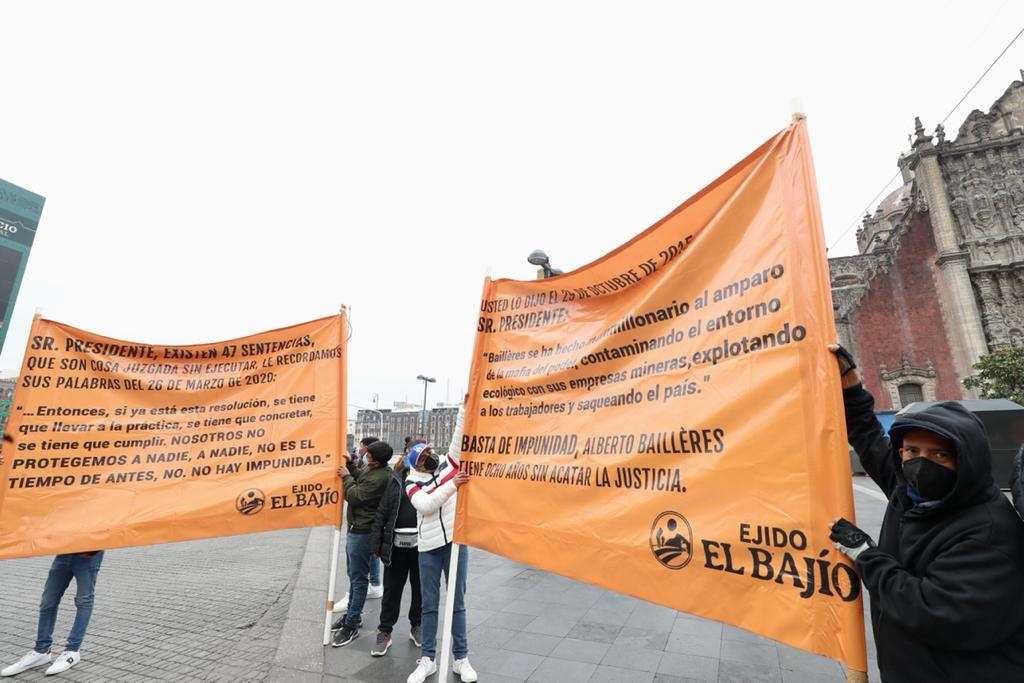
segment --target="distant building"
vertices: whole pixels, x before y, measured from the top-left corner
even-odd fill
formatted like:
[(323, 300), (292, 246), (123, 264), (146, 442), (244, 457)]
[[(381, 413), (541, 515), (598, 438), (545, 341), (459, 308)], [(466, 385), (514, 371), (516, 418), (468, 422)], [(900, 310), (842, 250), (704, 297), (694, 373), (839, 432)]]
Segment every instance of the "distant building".
[(447, 451), (453, 435), (458, 406), (448, 406), (440, 405), (428, 411), (426, 435), (424, 435), (422, 412), (421, 406), (396, 402), (394, 409), (373, 410), (367, 409), (358, 409), (354, 423), (354, 437), (356, 442), (368, 436), (373, 436), (387, 441), (396, 451), (401, 452), (406, 436), (421, 437), (426, 436), (439, 452)]
[(995, 349), (1024, 344), (1024, 71), (1021, 81), (1015, 81), (987, 113), (976, 110), (970, 113), (951, 141), (940, 124), (931, 136), (917, 119), (911, 149), (898, 158), (904, 184), (881, 202), (873, 215), (866, 216), (857, 235), (859, 255), (829, 259), (833, 301), (839, 339), (855, 356), (879, 409), (898, 408), (917, 400), (971, 398), (960, 381), (971, 374), (977, 358)]

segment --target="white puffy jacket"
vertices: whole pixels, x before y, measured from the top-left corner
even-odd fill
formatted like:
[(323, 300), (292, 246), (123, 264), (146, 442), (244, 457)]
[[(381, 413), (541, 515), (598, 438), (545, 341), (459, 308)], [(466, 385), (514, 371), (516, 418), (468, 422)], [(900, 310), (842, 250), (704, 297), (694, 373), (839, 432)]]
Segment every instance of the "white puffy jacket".
[(438, 467), (433, 473), (410, 470), (407, 476), (405, 489), (410, 501), (417, 510), (418, 542), (418, 551), (425, 552), (439, 548), (451, 542), (453, 536), (457, 495), (453, 480), (459, 469), (464, 409), (460, 408), (457, 418), (452, 442), (447, 455), (442, 457)]

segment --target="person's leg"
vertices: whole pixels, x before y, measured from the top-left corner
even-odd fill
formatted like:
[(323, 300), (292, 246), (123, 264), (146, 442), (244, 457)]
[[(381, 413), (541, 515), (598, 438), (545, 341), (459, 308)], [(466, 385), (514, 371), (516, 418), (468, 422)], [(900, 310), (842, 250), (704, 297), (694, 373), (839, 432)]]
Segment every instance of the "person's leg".
[(432, 659), (435, 657), (439, 597), (440, 593), (440, 578), (442, 573), (443, 557), (450, 545), (430, 551), (419, 553), (419, 567), (422, 601), (422, 633), (421, 648), (422, 656)]
[(412, 591), (409, 611), (408, 615), (410, 627), (414, 628), (421, 625), (422, 621), (422, 597), (418, 556), (418, 552), (416, 548), (410, 548), (408, 551), (410, 557), (409, 564), (409, 580)]
[(66, 650), (74, 652), (79, 651), (89, 623), (93, 609), (95, 582), (103, 557), (103, 550), (91, 556), (75, 555), (72, 562), (72, 569), (76, 582), (76, 594), (75, 598), (76, 614), (74, 622), (67, 641)]
[(468, 654), (467, 624), (465, 602), (465, 594), (467, 589), (468, 573), (468, 547), (460, 544), (459, 551), (455, 595), (455, 600), (452, 625), (453, 647), (453, 654), (455, 658), (462, 659), (466, 658)]
[(375, 586), (381, 586), (382, 581), (381, 580), (382, 564), (380, 558), (371, 556), (369, 564), (369, 584)]
[[(468, 655), (468, 649), (466, 617), (464, 599), (467, 584), (468, 550), (465, 545), (460, 545), (458, 553), (458, 564), (454, 595), (454, 608), (451, 626), (453, 657), (457, 659), (465, 659)], [(449, 572), (451, 543), (445, 552), (444, 567), (445, 580), (447, 581)]]
[(384, 592), (381, 605), (380, 621), (377, 629), (390, 635), (399, 615), (405, 580), (409, 570), (407, 557), (401, 548), (392, 548), (391, 565), (384, 567), (383, 578), (383, 588)]
[(353, 627), (361, 627), (361, 614), (365, 601), (368, 584), (369, 560), (370, 556), (369, 547), (369, 534), (356, 534), (349, 531), (346, 542), (347, 568), (350, 583), (348, 608), (345, 619), (345, 623)]
[(52, 637), (60, 601), (72, 578), (71, 560), (74, 556), (61, 554), (55, 557), (51, 565), (44, 587), (41, 600), (36, 642), (34, 648), (35, 652), (48, 653), (52, 644)]

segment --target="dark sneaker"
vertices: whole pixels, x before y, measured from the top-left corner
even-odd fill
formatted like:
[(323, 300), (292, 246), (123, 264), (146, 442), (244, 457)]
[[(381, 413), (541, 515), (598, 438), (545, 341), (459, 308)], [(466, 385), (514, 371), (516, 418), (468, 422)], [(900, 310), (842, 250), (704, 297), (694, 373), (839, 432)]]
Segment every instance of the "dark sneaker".
[(332, 632), (336, 632), (340, 630), (345, 624), (345, 616), (338, 619), (332, 624), (331, 629)]
[(416, 625), (411, 627), (409, 636), (410, 640), (414, 643), (416, 647), (421, 647), (422, 630), (420, 625)]
[(344, 624), (339, 631), (335, 632), (332, 644), (333, 647), (342, 647), (352, 642), (357, 637), (359, 630), (357, 627), (353, 627), (347, 624)]
[(392, 641), (390, 634), (377, 630), (376, 642), (374, 646), (371, 650), (370, 654), (377, 657), (384, 656), (391, 645)]

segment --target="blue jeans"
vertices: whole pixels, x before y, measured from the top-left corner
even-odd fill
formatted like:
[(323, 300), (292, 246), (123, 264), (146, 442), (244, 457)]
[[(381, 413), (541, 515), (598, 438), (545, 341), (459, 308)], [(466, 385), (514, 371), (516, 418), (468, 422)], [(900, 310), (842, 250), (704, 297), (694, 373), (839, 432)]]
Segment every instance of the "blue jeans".
[(49, 652), (52, 642), (52, 637), (60, 601), (74, 576), (76, 583), (76, 594), (74, 600), (76, 608), (76, 615), (66, 645), (66, 650), (73, 651), (79, 650), (92, 614), (96, 579), (103, 557), (103, 550), (89, 556), (78, 554), (60, 554), (54, 558), (46, 580), (41, 600), (36, 643), (34, 650), (41, 653)]
[(371, 556), (369, 568), (369, 583), (374, 586), (381, 586), (381, 560), (377, 557)]
[(347, 571), (349, 579), (349, 601), (345, 621), (350, 626), (357, 627), (361, 626), (361, 614), (365, 601), (369, 583), (368, 578), (370, 564), (369, 533), (355, 533), (350, 530), (346, 537), (346, 551)]
[[(430, 551), (419, 551), (419, 561), (422, 604), (422, 656), (434, 659), (436, 652), (436, 639), (441, 575), (448, 576), (452, 543), (448, 543), (444, 546)], [(468, 651), (466, 614), (464, 600), (467, 583), (468, 550), (466, 545), (460, 545), (457, 566), (457, 574), (454, 595), (454, 609), (451, 627), (454, 659), (462, 659), (467, 657)]]

